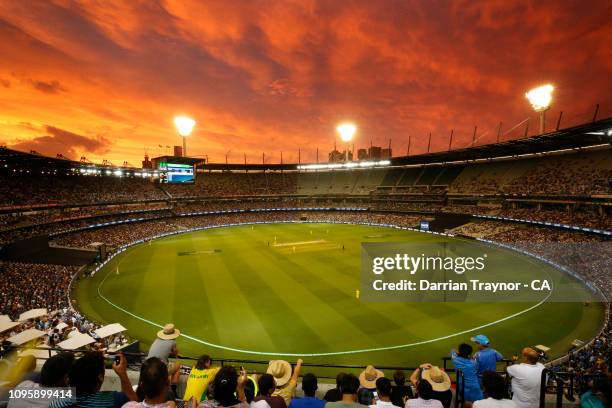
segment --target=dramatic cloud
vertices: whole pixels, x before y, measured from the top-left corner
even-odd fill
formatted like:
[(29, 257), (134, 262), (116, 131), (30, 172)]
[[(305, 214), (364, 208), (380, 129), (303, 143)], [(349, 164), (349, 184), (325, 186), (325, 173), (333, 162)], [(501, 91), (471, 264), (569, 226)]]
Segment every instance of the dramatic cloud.
[(61, 91), (65, 91), (65, 89), (60, 85), (59, 81), (55, 80), (46, 82), (37, 80), (29, 80), (34, 88), (44, 93), (51, 94), (55, 94)]
[[(572, 0), (532, 2), (528, 0), (502, 1), (343, 0), (237, 1), (210, 2), (178, 0), (150, 2), (56, 0), (35, 2), (0, 2), (0, 141), (12, 146), (30, 140), (56, 144), (59, 139), (41, 124), (50, 123), (93, 140), (104, 134), (104, 148), (73, 144), (57, 151), (68, 152), (69, 148), (90, 149), (90, 159), (137, 162), (144, 153), (162, 153), (157, 146), (181, 144), (172, 125), (172, 116), (183, 112), (199, 121), (188, 143), (188, 152), (222, 162), (229, 150), (229, 160), (261, 161), (262, 151), (271, 161), (278, 161), (281, 150), (285, 161), (297, 159), (297, 148), (302, 148), (302, 160), (314, 160), (315, 148), (327, 153), (336, 138), (334, 128), (339, 121), (351, 120), (359, 124), (356, 146), (392, 143), (396, 154), (405, 154), (410, 140), (411, 154), (425, 151), (432, 132), (432, 150), (447, 149), (450, 130), (454, 129), (453, 148), (469, 146), (476, 125), (478, 143), (495, 142), (501, 121), (503, 139), (523, 136), (524, 127), (516, 126), (533, 113), (523, 95), (529, 88), (549, 81), (556, 86), (554, 105), (548, 115), (550, 129), (562, 109), (564, 126), (591, 120), (595, 104), (600, 103), (600, 116), (612, 114), (612, 54), (611, 3), (601, 0), (584, 3)], [(23, 121), (35, 124), (31, 130), (19, 125)]]
[[(43, 128), (46, 135), (27, 140), (18, 140), (11, 144), (10, 147), (21, 150), (28, 151), (33, 150), (40, 153), (51, 156), (58, 154), (74, 159), (78, 160), (81, 155), (91, 153), (99, 155), (107, 153), (111, 141), (99, 135), (91, 137), (81, 135), (62, 129), (52, 126), (45, 125)], [(30, 130), (36, 130), (36, 127), (30, 123), (25, 122), (20, 124), (23, 128)]]

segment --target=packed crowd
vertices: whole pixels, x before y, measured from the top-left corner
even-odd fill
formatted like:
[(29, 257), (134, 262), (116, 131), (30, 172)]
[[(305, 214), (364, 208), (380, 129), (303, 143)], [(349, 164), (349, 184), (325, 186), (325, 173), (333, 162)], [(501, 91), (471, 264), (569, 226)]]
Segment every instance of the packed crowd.
[(504, 243), (548, 259), (577, 273), (600, 288), (608, 299), (612, 299), (612, 279), (609, 262), (612, 256), (612, 247), (609, 240), (604, 237), (571, 231), (526, 225), (514, 223), (510, 224), (498, 221), (479, 221), (466, 224), (452, 230), (451, 232)]
[(132, 177), (91, 176), (71, 175), (62, 176), (58, 175), (53, 176), (41, 175), (25, 175), (21, 174), (17, 176), (2, 172), (0, 176), (0, 208), (7, 207), (34, 206), (41, 207), (62, 204), (78, 204), (137, 201), (152, 200), (163, 200), (168, 198), (151, 180)]
[(179, 185), (175, 184), (165, 184), (161, 187), (173, 197), (224, 196), (269, 195), (296, 194), (297, 190), (297, 173), (293, 172), (278, 173), (270, 172), (240, 173), (217, 173), (209, 172), (199, 174), (194, 184)]
[(171, 218), (160, 220), (142, 222), (134, 224), (112, 226), (107, 228), (91, 230), (57, 236), (53, 242), (59, 245), (75, 247), (86, 247), (93, 242), (104, 242), (111, 248), (120, 246), (131, 242), (156, 236), (165, 233), (178, 232), (194, 228), (235, 223), (275, 221), (298, 221), (305, 218), (309, 221), (334, 222), (355, 222), (388, 223), (404, 226), (413, 227), (417, 224), (420, 217), (414, 216), (391, 215), (366, 212), (316, 211), (284, 211), (248, 213), (237, 213)]
[(136, 219), (156, 219), (171, 216), (172, 212), (169, 210), (150, 210), (152, 211), (128, 212), (123, 212), (117, 214), (78, 218), (50, 223), (39, 224), (25, 227), (0, 231), (0, 244), (29, 238), (41, 235), (51, 235), (67, 231), (83, 228), (92, 225)]
[(551, 210), (531, 208), (519, 208), (515, 209), (502, 209), (494, 215), (505, 217), (527, 220), (556, 223), (562, 224), (573, 225), (606, 230), (612, 230), (612, 218), (605, 213), (600, 214), (593, 210), (586, 209), (582, 209), (570, 212), (566, 210)]
[[(46, 332), (40, 343), (51, 347), (76, 332), (93, 334), (97, 326), (71, 309), (66, 294), (71, 277), (77, 271), (73, 268), (56, 266), (0, 263), (0, 275), (1, 312), (14, 318), (27, 309), (44, 306), (57, 311), (52, 316), (25, 322), (2, 335), (2, 341), (26, 328), (35, 327)], [(305, 217), (309, 220), (343, 222), (362, 222), (383, 223), (414, 227), (421, 217), (415, 216), (338, 211), (318, 212), (304, 210), (299, 212), (243, 213), (173, 218), (116, 226), (57, 237), (56, 243), (74, 246), (85, 246), (94, 241), (105, 241), (112, 247), (164, 233), (199, 227), (240, 222), (298, 220)], [(597, 237), (565, 231), (491, 221), (481, 221), (466, 225), (462, 232), (512, 244), (524, 242), (528, 251), (542, 251), (545, 256), (568, 266), (610, 292), (609, 265), (610, 253), (603, 252), (594, 244), (602, 241)], [(272, 408), (313, 408), (300, 406), (299, 399), (292, 399), (295, 387), (277, 393), (273, 369), (269, 374), (274, 378), (263, 376), (251, 381), (258, 384), (260, 395), (243, 400), (230, 400), (229, 394), (219, 395), (220, 380), (226, 386), (231, 378), (240, 378), (235, 371), (222, 374), (217, 383), (216, 376), (225, 371), (217, 370), (214, 375), (208, 374), (210, 387), (199, 385), (201, 392), (192, 405), (208, 408), (223, 406), (255, 404), (263, 400)], [(162, 358), (154, 356), (143, 365), (138, 393), (132, 394), (125, 389), (125, 396), (112, 395), (112, 401), (121, 401), (138, 407), (155, 402), (165, 403), (166, 398), (183, 400), (184, 396), (172, 395), (172, 376), (174, 367)], [(373, 387), (355, 386), (354, 377), (341, 375), (338, 379), (339, 388), (326, 399), (330, 404), (334, 401), (374, 406), (378, 408), (393, 408), (388, 383), (377, 378)], [(479, 377), (471, 350), (461, 345), (453, 359), (455, 366), (472, 379), (466, 383), (464, 392), (468, 401), (473, 401), (476, 408), (500, 407), (494, 400), (484, 404), (481, 384), (489, 400), (493, 394), (507, 397), (507, 391), (488, 391), (484, 376)], [(609, 373), (611, 340), (609, 328), (589, 348), (576, 352), (564, 367), (590, 374)], [(414, 389), (407, 386), (404, 397), (396, 401), (398, 407), (419, 408), (426, 406), (433, 408), (448, 407), (451, 399), (438, 400), (440, 404), (425, 401), (436, 400), (435, 389), (429, 390), (424, 383), (419, 387), (427, 372), (434, 373), (434, 367), (425, 363), (417, 377)], [(74, 376), (73, 386), (77, 387), (77, 397), (87, 402), (91, 398), (110, 401), (108, 394), (98, 394), (100, 384), (83, 386)], [(582, 257), (570, 256), (559, 243), (588, 242)], [(157, 379), (168, 378), (167, 383), (158, 383), (154, 392), (144, 386), (149, 368), (157, 374)], [(111, 345), (125, 344), (126, 339), (118, 336), (95, 344), (91, 348), (98, 350), (108, 350)], [(100, 361), (99, 354), (88, 354), (87, 370)], [(210, 363), (193, 368), (192, 372), (211, 370)], [(589, 397), (601, 398), (603, 394), (594, 386)], [(121, 378), (123, 360), (113, 365)], [(312, 390), (312, 377), (307, 379), (305, 391)], [(434, 378), (445, 380), (444, 375), (435, 370)], [(524, 364), (529, 364), (531, 352), (527, 349)], [(514, 379), (520, 377), (509, 369), (508, 374)], [(62, 322), (67, 326), (60, 331), (55, 328)], [(74, 368), (79, 378), (87, 374)], [(517, 407), (532, 407), (515, 401)], [(262, 401), (256, 408), (268, 408)], [(284, 407), (279, 399), (274, 397), (275, 393), (284, 400)], [(77, 363), (72, 361), (68, 374)], [(376, 369), (369, 374), (377, 376)], [(344, 404), (334, 408), (347, 408)], [(379, 397), (374, 397), (375, 388)], [(539, 248), (538, 243), (546, 244)], [(397, 381), (396, 386), (404, 385)], [(475, 382), (472, 372), (477, 376)], [(201, 402), (202, 395), (207, 398)]]
[(0, 215), (0, 231), (8, 229), (21, 228), (35, 225), (74, 220), (120, 214), (136, 214), (141, 212), (168, 209), (170, 208), (166, 202), (151, 201), (153, 202), (126, 204), (81, 206), (76, 207), (54, 208), (32, 211), (20, 212), (22, 211), (8, 212)]
[[(542, 373), (545, 367), (539, 362), (540, 354), (532, 347), (525, 347), (517, 361), (501, 371), (498, 364), (504, 357), (491, 346), (488, 336), (480, 334), (461, 344), (451, 352), (452, 364), (459, 375), (454, 391), (451, 376), (438, 366), (425, 362), (412, 372), (408, 380), (404, 371), (398, 369), (388, 378), (384, 372), (369, 364), (358, 376), (352, 373), (338, 373), (335, 387), (327, 388), (326, 392), (319, 391), (318, 378), (312, 373), (302, 374), (303, 361), (299, 358), (294, 366), (283, 360), (271, 360), (264, 373), (248, 373), (244, 367), (236, 368), (231, 365), (215, 366), (210, 356), (202, 354), (187, 372), (185, 391), (180, 393), (177, 386), (181, 372), (177, 339), (181, 336), (180, 331), (171, 324), (167, 324), (157, 334), (141, 367), (137, 384), (133, 387), (128, 375), (126, 358), (120, 353), (113, 359), (112, 368), (120, 379), (121, 391), (101, 391), (105, 376), (105, 356), (100, 352), (87, 352), (76, 358), (72, 353), (60, 353), (48, 359), (44, 364), (39, 375), (35, 375), (32, 360), (25, 358), (14, 365), (19, 365), (23, 374), (9, 379), (2, 397), (8, 400), (8, 408), (16, 408), (33, 406), (58, 408), (77, 407), (117, 407), (134, 408), (157, 407), (218, 408), (223, 407), (252, 408), (450, 408), (454, 398), (460, 398), (466, 407), (483, 408), (539, 408), (542, 388)], [(581, 394), (581, 406), (586, 407), (608, 408), (612, 401), (612, 377), (596, 377), (589, 387)], [(75, 387), (76, 395), (72, 400), (10, 398), (5, 390), (11, 389), (24, 391), (67, 386)], [(297, 392), (301, 376), (301, 396)]]
[(583, 348), (570, 352), (566, 361), (555, 366), (553, 371), (560, 371), (571, 372), (588, 379), (598, 376), (606, 376), (612, 374), (612, 322), (608, 320), (608, 323), (600, 335), (595, 338), (592, 343)]
[(16, 318), (23, 312), (37, 307), (47, 307), (54, 310), (67, 307), (67, 289), (73, 276), (77, 271), (77, 267), (54, 265), (17, 263), (0, 261), (0, 308), (0, 313)]
[(600, 215), (596, 212), (585, 210), (570, 212), (563, 210), (556, 211), (550, 210), (524, 209), (502, 209), (494, 207), (483, 207), (472, 205), (445, 205), (435, 202), (398, 201), (388, 200), (350, 200), (274, 198), (268, 199), (246, 200), (228, 199), (222, 200), (182, 201), (176, 202), (173, 207), (155, 207), (145, 210), (119, 209), (115, 214), (81, 215), (78, 211), (74, 214), (70, 213), (71, 217), (49, 222), (15, 228), (0, 229), (0, 244), (39, 235), (48, 234), (52, 235), (62, 231), (82, 228), (90, 225), (136, 218), (152, 219), (169, 217), (181, 214), (206, 211), (233, 210), (265, 208), (292, 208), (297, 207), (370, 208), (374, 210), (392, 211), (423, 212), (441, 211), (468, 214), (490, 215), (535, 221), (557, 223), (610, 230), (612, 229), (612, 219), (605, 213)]
[(612, 191), (610, 183), (612, 179), (612, 171), (608, 169), (595, 167), (586, 156), (567, 157), (562, 163), (559, 159), (541, 166), (534, 166), (530, 171), (503, 187), (503, 192), (514, 194), (545, 195), (586, 196), (593, 194), (610, 194)]

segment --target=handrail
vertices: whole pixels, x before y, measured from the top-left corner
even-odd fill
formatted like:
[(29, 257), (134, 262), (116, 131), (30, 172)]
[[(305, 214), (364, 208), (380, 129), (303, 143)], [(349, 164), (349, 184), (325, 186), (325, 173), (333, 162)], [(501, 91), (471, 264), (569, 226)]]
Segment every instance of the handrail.
[[(83, 348), (72, 350), (67, 350), (55, 347), (48, 348), (46, 347), (30, 347), (21, 345), (12, 347), (12, 349), (35, 350), (42, 350), (47, 352), (47, 357), (42, 359), (47, 359), (51, 357), (53, 352), (68, 352), (73, 354), (86, 352), (91, 350)], [(264, 365), (268, 365), (270, 361), (266, 360), (237, 359), (227, 358), (213, 358), (211, 362), (220, 364), (222, 366), (232, 363), (237, 364)], [(307, 363), (302, 363), (302, 367), (323, 368), (361, 370), (365, 368), (363, 365), (339, 364), (327, 364)], [(123, 352), (119, 350), (117, 351), (107, 351), (103, 354), (111, 356), (119, 354), (123, 354), (127, 357), (144, 360), (148, 353), (141, 352)], [(413, 371), (417, 369), (413, 367), (391, 366), (377, 366), (378, 369), (387, 370), (396, 370)], [(197, 357), (180, 355), (175, 357), (170, 358), (174, 360), (179, 360), (198, 361)], [(318, 376), (321, 378), (336, 378), (328, 376)]]

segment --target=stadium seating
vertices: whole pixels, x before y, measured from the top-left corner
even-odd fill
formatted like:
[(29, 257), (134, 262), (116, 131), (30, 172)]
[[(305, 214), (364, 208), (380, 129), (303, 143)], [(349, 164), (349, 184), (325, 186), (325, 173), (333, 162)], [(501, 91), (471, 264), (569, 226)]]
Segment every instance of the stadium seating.
[[(529, 222), (542, 222), (603, 230), (612, 230), (609, 211), (612, 194), (610, 179), (612, 168), (608, 150), (465, 164), (339, 170), (250, 172), (200, 172), (196, 183), (188, 185), (159, 184), (149, 179), (133, 177), (35, 174), (0, 170), (0, 245), (38, 236), (49, 236), (52, 246), (86, 248), (96, 242), (105, 243), (111, 252), (124, 245), (163, 234), (181, 232), (196, 228), (244, 222), (317, 220), (323, 222), (382, 223), (415, 228), (423, 219), (434, 220), (437, 214), (473, 214), (469, 222), (446, 232), (473, 238), (485, 239), (527, 250), (572, 270), (607, 294), (612, 292), (608, 262), (611, 253), (600, 251), (609, 238), (601, 233), (592, 233), (556, 226), (535, 225)], [(92, 334), (98, 325), (77, 312), (69, 302), (70, 283), (79, 268), (54, 265), (0, 261), (0, 313), (15, 319), (26, 310), (43, 307), (55, 311), (53, 318), (28, 320), (0, 335), (0, 342), (26, 329), (37, 328), (51, 334), (57, 324), (64, 323), (68, 326), (57, 338), (45, 337), (42, 344), (47, 347), (75, 332)], [(602, 372), (600, 360), (610, 357), (612, 340), (608, 315), (607, 327), (590, 344), (556, 366), (558, 370), (568, 370), (588, 374)], [(128, 342), (126, 334), (99, 341), (88, 347), (98, 350)], [(587, 244), (582, 256), (567, 256), (564, 244)], [(488, 219), (484, 216), (512, 218), (516, 220)]]

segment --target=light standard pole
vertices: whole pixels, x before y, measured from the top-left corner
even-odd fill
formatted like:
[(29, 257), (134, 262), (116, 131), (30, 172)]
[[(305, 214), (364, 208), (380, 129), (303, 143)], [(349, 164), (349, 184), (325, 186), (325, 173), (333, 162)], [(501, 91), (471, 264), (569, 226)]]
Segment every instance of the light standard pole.
[(353, 137), (356, 132), (357, 128), (354, 124), (350, 123), (344, 123), (337, 126), (336, 129), (341, 139), (346, 145), (345, 158), (345, 162), (349, 162), (349, 145)]
[(552, 99), (552, 92), (554, 91), (554, 87), (550, 84), (548, 84), (535, 88), (524, 94), (529, 101), (535, 111), (539, 113), (540, 120), (539, 135), (544, 134), (545, 130), (545, 113), (550, 107)]
[(174, 123), (177, 130), (180, 136), (182, 136), (183, 146), (183, 157), (187, 157), (186, 139), (192, 132), (196, 122), (195, 120), (189, 117), (185, 116), (178, 116), (174, 118)]

